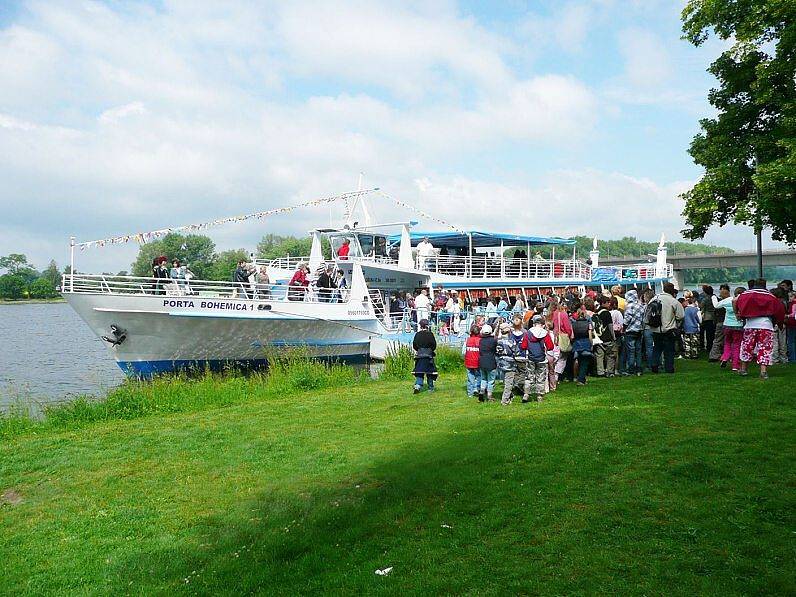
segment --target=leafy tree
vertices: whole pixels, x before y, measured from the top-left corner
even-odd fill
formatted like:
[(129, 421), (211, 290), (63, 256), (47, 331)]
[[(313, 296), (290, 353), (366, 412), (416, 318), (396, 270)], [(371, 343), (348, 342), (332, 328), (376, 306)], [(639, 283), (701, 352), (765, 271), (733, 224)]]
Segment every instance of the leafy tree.
[(33, 268), (28, 262), (26, 256), (23, 254), (16, 254), (12, 253), (7, 256), (0, 257), (0, 269), (6, 269), (10, 275), (17, 274), (24, 270), (29, 270)]
[(8, 273), (0, 276), (0, 298), (16, 300), (24, 297), (27, 284), (25, 279), (22, 275)]
[(165, 255), (170, 261), (177, 257), (183, 264), (187, 264), (198, 279), (208, 279), (213, 267), (215, 245), (209, 237), (203, 235), (170, 233), (160, 239), (141, 245), (136, 260), (131, 267), (134, 276), (151, 276), (152, 266), (152, 261), (156, 256)]
[(310, 238), (304, 238), (300, 239), (292, 236), (283, 236), (275, 234), (266, 234), (257, 245), (257, 256), (261, 259), (274, 259), (288, 255), (295, 256), (309, 256), (311, 249), (312, 242)]
[(55, 285), (52, 284), (51, 280), (43, 276), (33, 281), (28, 287), (28, 293), (31, 298), (52, 298), (58, 295)]
[(248, 261), (251, 259), (249, 253), (244, 249), (235, 249), (221, 252), (215, 256), (214, 264), (210, 270), (211, 277), (206, 279), (224, 281), (231, 281), (238, 262), (242, 259)]
[(796, 244), (796, 74), (796, 11), (792, 0), (691, 0), (682, 12), (684, 37), (696, 46), (702, 45), (712, 29), (720, 39), (734, 41), (732, 47), (723, 52), (708, 70), (719, 80), (719, 88), (710, 91), (708, 99), (718, 112), (717, 117), (700, 120), (702, 131), (694, 138), (689, 151), (695, 162), (705, 168), (705, 174), (692, 189), (681, 195), (685, 202), (684, 215), (687, 227), (682, 233), (689, 238), (702, 238), (713, 223), (723, 226), (729, 222), (753, 226), (757, 231), (769, 226), (775, 239)]
[(41, 278), (47, 280), (54, 289), (60, 286), (62, 278), (61, 274), (55, 261), (51, 260), (47, 268), (41, 272)]

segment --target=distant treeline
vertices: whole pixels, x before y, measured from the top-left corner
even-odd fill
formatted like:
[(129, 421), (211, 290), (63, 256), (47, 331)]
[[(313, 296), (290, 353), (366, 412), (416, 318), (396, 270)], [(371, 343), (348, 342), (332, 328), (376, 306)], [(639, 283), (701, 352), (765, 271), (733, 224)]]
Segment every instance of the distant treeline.
[(0, 299), (11, 300), (18, 300), (27, 298), (38, 299), (44, 299), (57, 297), (62, 275), (55, 261), (51, 260), (47, 268), (39, 272), (28, 260), (24, 254), (11, 254), (0, 258), (0, 270), (6, 271), (0, 278)]

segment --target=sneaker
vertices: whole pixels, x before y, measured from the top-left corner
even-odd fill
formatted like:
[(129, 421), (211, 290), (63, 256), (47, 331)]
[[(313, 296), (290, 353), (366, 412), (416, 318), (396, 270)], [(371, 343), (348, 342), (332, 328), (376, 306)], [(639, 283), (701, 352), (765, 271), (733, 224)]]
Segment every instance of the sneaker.
[(428, 392), (433, 393), (435, 390), (435, 388), (433, 387), (429, 387), (428, 390)]
[(746, 376), (748, 375), (748, 371), (744, 370), (739, 370), (738, 373), (741, 376)]
[(770, 377), (769, 376), (767, 372), (765, 373), (761, 373), (760, 375), (760, 379), (762, 380), (766, 380)]
[(727, 366), (727, 361), (721, 361), (720, 366), (720, 368), (726, 368)]
[(521, 402), (524, 404), (530, 402), (530, 399), (527, 397), (523, 397)]
[(642, 372), (637, 372), (636, 375), (637, 377), (641, 377), (642, 376)]
[(543, 396), (541, 395), (537, 395), (536, 400), (537, 403), (539, 403), (543, 402)]
[(737, 372), (735, 373), (739, 372), (739, 369), (735, 368), (732, 368), (732, 372)]
[(578, 386), (585, 386), (586, 384), (585, 382), (577, 381), (574, 383)]
[(417, 385), (415, 385), (413, 389), (413, 394), (417, 394), (421, 391), (421, 387)]

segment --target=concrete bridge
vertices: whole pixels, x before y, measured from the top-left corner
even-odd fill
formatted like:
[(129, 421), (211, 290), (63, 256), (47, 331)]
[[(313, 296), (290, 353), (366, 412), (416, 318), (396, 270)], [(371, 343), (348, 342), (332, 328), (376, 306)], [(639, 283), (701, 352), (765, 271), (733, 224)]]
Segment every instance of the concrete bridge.
[[(668, 255), (667, 261), (673, 265), (675, 282), (678, 289), (683, 288), (683, 270), (692, 269), (702, 269), (748, 267), (757, 267), (757, 255), (756, 251), (719, 254)], [(796, 266), (796, 250), (780, 249), (763, 251), (763, 266)], [(631, 265), (639, 262), (639, 257), (600, 257), (600, 265)], [(650, 257), (650, 262), (654, 264), (654, 258)]]

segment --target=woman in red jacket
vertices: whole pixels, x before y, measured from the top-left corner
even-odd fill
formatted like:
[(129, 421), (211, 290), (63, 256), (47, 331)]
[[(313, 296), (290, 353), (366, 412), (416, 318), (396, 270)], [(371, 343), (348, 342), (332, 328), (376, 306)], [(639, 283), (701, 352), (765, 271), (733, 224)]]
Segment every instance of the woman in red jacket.
[(296, 301), (300, 301), (304, 299), (306, 290), (309, 284), (308, 275), (308, 267), (306, 263), (300, 262), (297, 270), (294, 274), (289, 283), (288, 296), (289, 300)]

